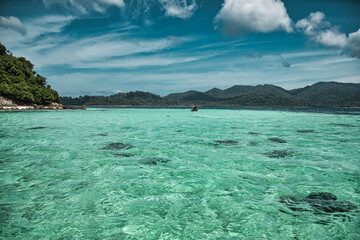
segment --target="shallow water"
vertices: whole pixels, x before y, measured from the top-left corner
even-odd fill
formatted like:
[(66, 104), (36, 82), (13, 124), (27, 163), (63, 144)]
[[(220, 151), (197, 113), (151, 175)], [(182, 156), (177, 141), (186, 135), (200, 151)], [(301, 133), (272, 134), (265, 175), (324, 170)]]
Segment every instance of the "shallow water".
[[(276, 111), (201, 109), (196, 113), (186, 109), (90, 109), (86, 111), (46, 111), (0, 112), (0, 238), (5, 239), (360, 239), (360, 116), (298, 112)], [(312, 192), (328, 192), (337, 196), (337, 201), (322, 200), (314, 205), (304, 200)], [(324, 212), (323, 206), (344, 202), (355, 208)], [(292, 207), (280, 200), (289, 195), (302, 199)]]

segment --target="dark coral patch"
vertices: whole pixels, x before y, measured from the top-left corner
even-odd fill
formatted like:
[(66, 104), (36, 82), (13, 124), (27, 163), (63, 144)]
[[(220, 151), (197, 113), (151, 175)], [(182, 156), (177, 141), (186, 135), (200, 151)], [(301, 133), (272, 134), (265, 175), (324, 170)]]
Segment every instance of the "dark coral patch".
[(108, 145), (105, 147), (103, 148), (106, 149), (128, 149), (133, 148), (133, 145), (129, 144), (119, 143), (121, 142), (115, 142), (117, 143), (112, 143)]
[(114, 154), (115, 156), (120, 157), (128, 157), (126, 158), (130, 157), (135, 156), (135, 154), (127, 153), (117, 153), (119, 154)]
[(304, 202), (302, 198), (297, 196), (286, 195), (280, 197), (280, 202), (286, 206), (290, 209), (294, 211), (309, 211), (311, 210), (306, 207), (308, 206), (303, 205)]
[(357, 127), (355, 125), (347, 124), (341, 124), (331, 123), (328, 125), (337, 126), (351, 127)]
[(285, 143), (288, 141), (278, 138), (274, 137), (272, 138), (268, 138), (269, 141), (280, 143)]
[(214, 141), (215, 143), (229, 145), (237, 145), (238, 143), (238, 141), (232, 140), (218, 140)]
[(279, 201), (290, 209), (294, 211), (309, 211), (311, 208), (316, 214), (335, 213), (340, 213), (349, 212), (355, 209), (358, 209), (356, 205), (348, 201), (337, 201), (337, 196), (333, 194), (326, 192), (321, 192), (317, 193), (310, 193), (307, 197), (303, 198), (296, 196), (281, 196)]
[(42, 126), (38, 127), (28, 128), (28, 130), (33, 130), (44, 129), (47, 127), (43, 127)]
[(165, 164), (171, 160), (162, 158), (157, 157), (153, 157), (155, 158), (150, 158), (142, 159), (140, 162), (145, 165), (152, 165)]
[(302, 133), (313, 133), (316, 131), (314, 130), (297, 130), (297, 132)]
[(248, 146), (258, 146), (258, 143), (256, 142), (250, 142), (249, 141)]
[(306, 198), (306, 199), (310, 199), (325, 200), (337, 200), (337, 196), (333, 194), (326, 192), (324, 192), (314, 193), (313, 192), (309, 194)]
[(310, 193), (304, 200), (312, 207), (317, 210), (329, 213), (342, 212), (348, 212), (352, 210), (357, 208), (353, 203), (346, 201), (336, 201), (338, 197), (333, 194), (326, 192), (320, 192), (318, 193)]
[(96, 136), (108, 136), (108, 134), (106, 133), (98, 133), (100, 134), (96, 134)]
[(264, 155), (270, 158), (283, 158), (290, 157), (294, 155), (294, 152), (293, 151), (285, 150), (275, 150), (270, 152), (264, 153)]

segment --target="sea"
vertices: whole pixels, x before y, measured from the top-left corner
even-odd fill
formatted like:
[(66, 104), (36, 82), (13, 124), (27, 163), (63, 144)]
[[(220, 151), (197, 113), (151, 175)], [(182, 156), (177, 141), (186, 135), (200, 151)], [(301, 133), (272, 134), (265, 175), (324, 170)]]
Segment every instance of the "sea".
[(347, 239), (360, 240), (360, 111), (335, 109), (208, 109), (200, 108), (198, 112), (191, 112), (189, 108), (90, 108), (86, 110), (0, 111), (0, 239), (220, 239), (295, 239)]

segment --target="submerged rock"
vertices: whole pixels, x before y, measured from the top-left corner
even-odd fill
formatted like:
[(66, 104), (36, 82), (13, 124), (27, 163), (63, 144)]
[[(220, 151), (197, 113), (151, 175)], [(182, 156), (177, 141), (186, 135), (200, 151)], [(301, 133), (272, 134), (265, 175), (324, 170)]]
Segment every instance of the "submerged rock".
[(96, 136), (108, 136), (108, 134), (106, 133), (98, 133), (100, 134), (96, 134)]
[(117, 153), (119, 154), (115, 154), (115, 156), (120, 157), (128, 157), (126, 158), (130, 157), (135, 156), (135, 154), (129, 153)]
[(302, 198), (297, 196), (286, 195), (284, 196), (280, 196), (280, 203), (284, 204), (286, 206), (290, 209), (294, 211), (311, 211), (305, 207), (307, 206), (301, 205), (305, 203), (304, 202)]
[(264, 155), (270, 158), (283, 158), (290, 157), (294, 155), (294, 152), (289, 150), (275, 150), (270, 152), (264, 153)]
[(105, 147), (103, 148), (106, 149), (128, 149), (133, 148), (133, 145), (129, 144), (119, 143), (121, 142), (115, 142), (117, 143), (112, 143), (108, 145)]
[(28, 128), (28, 130), (33, 130), (44, 129), (47, 127), (43, 127), (42, 126), (38, 127)]
[(302, 133), (313, 133), (316, 131), (314, 130), (297, 130), (297, 132)]
[(218, 143), (218, 144), (233, 145), (237, 145), (238, 143), (238, 141), (232, 140), (215, 140), (214, 142)]
[(325, 200), (337, 200), (337, 196), (336, 196), (333, 194), (326, 192), (324, 192), (314, 193), (313, 192), (309, 194), (306, 198), (306, 199), (310, 199)]
[(296, 196), (281, 196), (279, 201), (290, 209), (294, 211), (307, 211), (311, 210), (318, 214), (319, 213), (339, 213), (348, 212), (358, 208), (356, 205), (348, 201), (337, 201), (337, 196), (333, 194), (326, 192), (321, 192), (317, 193), (311, 193), (306, 197), (304, 198)]
[(170, 161), (169, 159), (160, 158), (158, 157), (153, 157), (155, 158), (150, 158), (142, 159), (140, 162), (145, 165), (153, 165), (164, 164)]
[(272, 138), (268, 138), (269, 141), (280, 143), (285, 143), (288, 141), (278, 138), (274, 138), (276, 137)]
[(0, 138), (4, 138), (6, 136), (3, 132), (3, 131), (0, 130)]
[(333, 123), (328, 124), (330, 125), (337, 126), (352, 127), (357, 127), (355, 125), (347, 124), (343, 124)]
[(256, 142), (250, 142), (249, 141), (248, 146), (258, 146), (258, 143)]
[(335, 201), (337, 200), (337, 196), (327, 192), (322, 192), (318, 193), (310, 193), (305, 199), (306, 202), (311, 206), (316, 209), (321, 211), (330, 213), (341, 212), (347, 212), (349, 211), (357, 208), (353, 203), (346, 201)]

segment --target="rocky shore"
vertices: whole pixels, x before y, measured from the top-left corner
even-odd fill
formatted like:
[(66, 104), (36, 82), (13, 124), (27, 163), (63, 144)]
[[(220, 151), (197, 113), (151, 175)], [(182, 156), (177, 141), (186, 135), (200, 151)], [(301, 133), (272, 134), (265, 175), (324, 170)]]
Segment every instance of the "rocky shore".
[(48, 105), (27, 104), (22, 104), (16, 103), (11, 100), (4, 97), (0, 96), (0, 110), (60, 110), (67, 109), (74, 110), (79, 109), (83, 110), (87, 109), (83, 106), (79, 107), (67, 106), (57, 103), (54, 102)]

